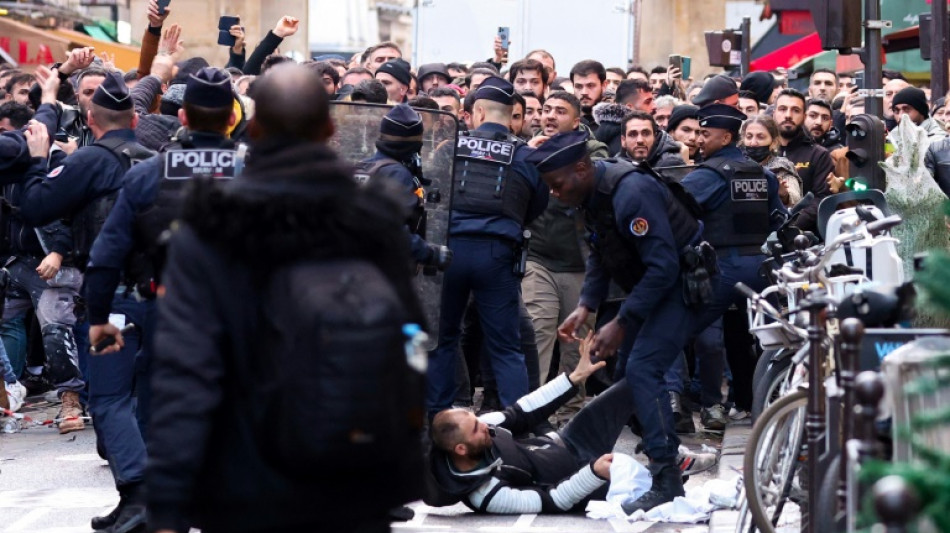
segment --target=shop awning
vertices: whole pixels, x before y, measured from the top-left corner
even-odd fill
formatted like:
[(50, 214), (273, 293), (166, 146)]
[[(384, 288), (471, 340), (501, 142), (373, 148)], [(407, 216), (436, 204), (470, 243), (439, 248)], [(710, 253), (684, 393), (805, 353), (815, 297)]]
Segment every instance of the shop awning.
[(822, 52), (821, 42), (817, 32), (808, 35), (761, 57), (751, 61), (750, 66), (751, 70), (756, 71), (769, 71), (778, 68), (788, 68), (806, 59)]
[(0, 18), (0, 47), (23, 71), (32, 72), (38, 65), (48, 65), (54, 62), (65, 60), (69, 49), (69, 40), (53, 35), (49, 32), (32, 26), (4, 18)]
[(126, 71), (137, 67), (139, 62), (140, 48), (108, 41), (96, 39), (87, 34), (75, 31), (58, 28), (49, 31), (58, 37), (68, 40), (71, 44), (70, 48), (90, 46), (95, 47), (96, 53), (107, 52), (111, 55), (115, 55), (115, 64), (117, 68)]
[(882, 46), (887, 53), (909, 50), (915, 50), (920, 48), (920, 30), (919, 26), (913, 26), (890, 33), (882, 37)]

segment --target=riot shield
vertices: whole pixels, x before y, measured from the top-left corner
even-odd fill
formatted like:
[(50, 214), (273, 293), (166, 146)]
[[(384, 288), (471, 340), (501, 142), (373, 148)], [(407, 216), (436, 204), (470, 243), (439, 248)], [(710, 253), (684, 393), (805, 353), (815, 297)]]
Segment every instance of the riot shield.
[[(453, 181), (453, 164), (458, 134), (458, 120), (448, 112), (415, 108), (422, 118), (424, 126), (422, 157), (423, 189), (425, 216), (422, 233), (427, 241), (434, 244), (447, 245)], [(355, 164), (374, 155), (381, 121), (393, 106), (344, 102), (331, 102), (331, 114), (336, 130), (329, 144), (345, 160)], [(434, 349), (437, 342), (442, 293), (443, 273), (430, 269), (424, 269), (415, 277), (415, 285), (428, 322), (429, 343), (427, 349)]]

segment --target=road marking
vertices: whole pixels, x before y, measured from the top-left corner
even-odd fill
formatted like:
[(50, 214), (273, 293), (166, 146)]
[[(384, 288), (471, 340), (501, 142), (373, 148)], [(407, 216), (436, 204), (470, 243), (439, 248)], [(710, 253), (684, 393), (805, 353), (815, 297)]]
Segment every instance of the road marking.
[(92, 453), (90, 454), (76, 454), (60, 456), (55, 458), (55, 460), (60, 461), (78, 462), (81, 461), (91, 461), (100, 462), (104, 464), (108, 463), (103, 459), (96, 453)]
[(9, 526), (6, 530), (8, 532), (16, 532), (25, 531), (27, 527), (47, 514), (52, 509), (48, 508), (35, 508)]
[(515, 523), (512, 527), (517, 528), (525, 528), (529, 527), (534, 520), (538, 514), (523, 514), (517, 519)]
[(630, 522), (621, 518), (612, 518), (607, 520), (616, 533), (639, 533), (644, 531), (654, 525), (654, 522), (644, 522), (640, 521), (636, 522)]
[(44, 507), (60, 509), (93, 508), (103, 508), (109, 506), (114, 507), (118, 501), (118, 495), (114, 489), (92, 488), (84, 489), (53, 489), (0, 491), (0, 508), (17, 508), (34, 509)]

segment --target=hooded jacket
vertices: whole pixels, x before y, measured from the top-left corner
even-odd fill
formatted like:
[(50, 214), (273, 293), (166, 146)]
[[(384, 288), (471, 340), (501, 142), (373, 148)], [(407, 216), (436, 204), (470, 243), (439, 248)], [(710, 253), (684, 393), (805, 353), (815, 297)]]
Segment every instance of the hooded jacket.
[(944, 194), (950, 197), (950, 136), (945, 138), (932, 142), (928, 148), (925, 157), (925, 165)]
[[(678, 169), (662, 170), (666, 167), (685, 166), (686, 164), (681, 155), (681, 145), (676, 141), (666, 132), (661, 130), (656, 137), (653, 145), (645, 160), (648, 165), (660, 172), (665, 176), (678, 182), (692, 169), (686, 168)], [(632, 159), (626, 151), (619, 151), (616, 157), (630, 161)]]
[[(149, 442), (148, 488), (151, 529), (187, 530), (186, 524), (217, 531), (335, 531), (353, 525), (354, 516), (385, 522), (386, 509), (421, 497), (421, 476), (413, 477), (402, 463), (383, 470), (368, 460), (367, 469), (347, 474), (328, 475), (306, 481), (294, 480), (264, 458), (256, 435), (268, 428), (254, 426), (248, 413), (260, 412), (253, 392), (268, 385), (267, 377), (250, 372), (260, 329), (259, 286), (275, 268), (300, 260), (360, 258), (373, 264), (388, 278), (407, 311), (408, 320), (423, 324), (423, 315), (412, 287), (408, 243), (403, 232), (404, 214), (396, 200), (372, 188), (359, 188), (350, 171), (327, 146), (278, 140), (257, 144), (243, 175), (222, 186), (202, 186), (200, 181), (186, 198), (182, 223), (171, 239), (158, 320), (152, 378), (154, 405)], [(419, 487), (407, 488), (402, 483), (419, 483)], [(335, 406), (314, 406), (315, 412)], [(317, 423), (316, 419), (299, 421), (303, 424)]]

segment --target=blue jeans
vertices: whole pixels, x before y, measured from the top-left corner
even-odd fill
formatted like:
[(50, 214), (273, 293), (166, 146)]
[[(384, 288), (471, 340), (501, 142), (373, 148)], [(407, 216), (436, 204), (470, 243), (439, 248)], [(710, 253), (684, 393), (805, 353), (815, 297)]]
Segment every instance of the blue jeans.
[(22, 376), (26, 367), (27, 351), (27, 335), (24, 317), (17, 317), (0, 321), (0, 335), (5, 353), (11, 365), (13, 374), (18, 378)]
[(456, 367), (459, 357), (459, 340), (463, 315), (471, 293), (477, 308), (484, 341), (484, 352), (489, 358), (496, 380), (500, 399), (503, 406), (511, 405), (528, 392), (528, 374), (521, 346), (519, 314), (520, 302), (520, 279), (513, 273), (514, 253), (512, 244), (499, 238), (456, 236), (449, 241), (455, 259), (444, 275), (438, 347), (430, 353), (427, 377), (427, 410), (430, 416), (451, 406), (456, 394)]
[(88, 362), (89, 406), (100, 442), (103, 446), (116, 483), (117, 488), (143, 481), (146, 462), (146, 449), (141, 429), (137, 420), (132, 395), (135, 381), (136, 359), (143, 345), (142, 331), (151, 323), (150, 315), (154, 313), (154, 302), (138, 302), (131, 296), (127, 297), (117, 294), (113, 300), (112, 313), (124, 315), (126, 323), (134, 323), (140, 327), (124, 336), (125, 346), (118, 352), (105, 355), (90, 355)]

